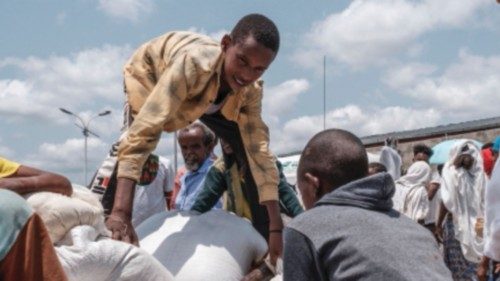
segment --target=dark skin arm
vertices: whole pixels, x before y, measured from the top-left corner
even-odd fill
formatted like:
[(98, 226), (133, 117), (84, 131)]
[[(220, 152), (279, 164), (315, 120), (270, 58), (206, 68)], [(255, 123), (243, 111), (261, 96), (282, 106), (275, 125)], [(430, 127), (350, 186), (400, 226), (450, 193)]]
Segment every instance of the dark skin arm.
[(127, 178), (118, 178), (114, 204), (111, 212), (106, 221), (106, 226), (112, 233), (112, 237), (114, 240), (118, 240), (138, 246), (138, 238), (132, 225), (131, 221), (132, 215), (133, 201), (136, 183), (135, 181)]
[[(269, 253), (271, 260), (271, 264), (276, 265), (277, 257), (282, 257), (283, 247), (282, 232), (284, 225), (280, 213), (279, 201), (266, 201), (261, 203), (266, 207), (270, 219), (269, 226), (270, 233), (269, 234)], [(271, 232), (274, 230), (279, 230), (279, 232)]]
[(429, 201), (433, 200), (434, 197), (439, 189), (440, 185), (441, 184), (437, 183), (432, 182), (427, 185), (426, 184), (426, 188), (428, 195), (428, 197)]
[(442, 242), (443, 238), (443, 229), (442, 225), (446, 216), (448, 212), (448, 211), (443, 203), (441, 202), (439, 210), (438, 221), (437, 219), (436, 226), (435, 235), (438, 240), (438, 241)]
[(0, 179), (0, 188), (5, 188), (22, 195), (34, 192), (40, 192), (44, 191), (57, 193), (68, 196), (72, 195), (72, 189), (71, 184), (68, 179), (63, 176), (23, 165), (22, 164), (16, 172), (8, 177)]

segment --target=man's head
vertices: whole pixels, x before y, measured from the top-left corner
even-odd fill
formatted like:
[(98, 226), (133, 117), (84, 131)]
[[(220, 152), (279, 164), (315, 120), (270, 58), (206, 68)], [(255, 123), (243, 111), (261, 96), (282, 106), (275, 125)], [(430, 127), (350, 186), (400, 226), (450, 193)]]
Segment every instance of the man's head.
[(225, 57), (222, 76), (222, 83), (225, 84), (235, 91), (252, 83), (262, 76), (265, 71), (273, 61), (278, 51), (280, 42), (278, 29), (272, 21), (263, 15), (257, 14), (251, 14), (241, 18), (228, 36), (226, 33), (221, 42), (222, 48), (225, 53)]
[(378, 173), (387, 172), (387, 168), (382, 163), (376, 162), (371, 162), (373, 163), (369, 163), (368, 168), (368, 175), (373, 175)]
[(429, 158), (433, 155), (433, 152), (431, 148), (424, 144), (418, 144), (413, 147), (413, 156), (414, 154), (413, 160), (414, 162), (419, 161), (424, 161), (428, 163), (429, 162)]
[(339, 187), (352, 181), (365, 177), (368, 170), (368, 160), (366, 151), (360, 139), (351, 133), (343, 130), (335, 129), (331, 129), (316, 134), (308, 143), (302, 153), (297, 172), (297, 184), (300, 190), (305, 208), (310, 209), (322, 196)]
[(460, 149), (458, 156), (454, 159), (454, 165), (457, 169), (459, 168), (463, 168), (466, 170), (468, 170), (473, 167), (475, 161), (473, 155), (472, 157), (473, 150), (468, 147), (470, 146), (466, 145)]
[(192, 124), (185, 128), (180, 130), (178, 136), (178, 140), (185, 163), (186, 169), (191, 171), (195, 171), (199, 169), (203, 163), (210, 155), (215, 136), (204, 124), (196, 122)]

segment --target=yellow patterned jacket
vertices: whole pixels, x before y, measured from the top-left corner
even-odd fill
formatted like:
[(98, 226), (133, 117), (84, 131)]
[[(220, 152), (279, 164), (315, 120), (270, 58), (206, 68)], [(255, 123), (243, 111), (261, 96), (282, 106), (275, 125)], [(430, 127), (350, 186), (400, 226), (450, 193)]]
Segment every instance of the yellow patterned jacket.
[[(144, 163), (149, 154), (155, 149), (163, 131), (171, 132), (185, 127), (203, 115), (216, 99), (224, 57), (220, 44), (206, 36), (189, 32), (171, 32), (143, 44), (132, 56), (124, 68), (125, 91), (134, 121), (128, 130), (127, 135), (120, 144), (118, 152), (119, 165), (118, 176), (138, 181)], [(269, 130), (261, 118), (262, 98), (262, 81), (258, 81), (228, 96), (221, 110), (222, 116), (237, 123), (242, 137), (251, 171), (258, 189), (259, 201), (278, 200), (278, 174), (275, 162), (275, 158), (269, 149)]]

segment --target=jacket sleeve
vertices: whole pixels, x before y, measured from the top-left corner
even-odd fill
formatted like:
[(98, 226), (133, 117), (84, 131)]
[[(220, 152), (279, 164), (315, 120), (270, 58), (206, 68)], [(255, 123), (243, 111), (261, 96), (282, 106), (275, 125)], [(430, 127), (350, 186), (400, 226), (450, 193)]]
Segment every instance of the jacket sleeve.
[(227, 189), (226, 182), (224, 178), (224, 172), (220, 170), (215, 166), (212, 166), (206, 176), (204, 185), (197, 196), (195, 202), (192, 207), (191, 210), (197, 211), (201, 213), (204, 213), (212, 209), (219, 201), (223, 194)]
[(287, 181), (285, 176), (284, 176), (281, 163), (279, 161), (275, 161), (277, 166), (279, 174), (279, 181), (278, 190), (279, 194), (280, 204), (284, 210), (284, 213), (292, 218), (298, 215), (304, 211), (299, 201), (295, 192)]
[(286, 227), (284, 233), (283, 272), (283, 280), (292, 281), (305, 281), (309, 280), (314, 281), (326, 280), (322, 275), (319, 268), (318, 256), (312, 243), (306, 236), (292, 228)]
[(258, 89), (253, 89), (247, 96), (246, 102), (242, 105), (238, 119), (238, 123), (241, 135), (244, 143), (251, 172), (258, 190), (260, 204), (265, 201), (278, 200), (278, 171), (275, 163), (276, 159), (269, 149), (269, 131), (267, 126), (264, 122), (261, 115), (262, 109), (262, 89), (259, 85)]
[[(121, 142), (118, 149), (118, 177), (122, 177), (132, 179), (138, 182), (142, 169), (142, 167), (148, 156), (156, 147), (162, 133), (164, 124), (170, 120), (174, 116), (183, 101), (187, 98), (188, 92), (188, 81), (192, 81), (196, 72), (192, 69), (197, 67), (186, 53), (174, 59), (172, 63), (159, 79), (152, 91), (139, 111), (132, 124), (129, 128), (126, 136)], [(132, 76), (127, 79), (135, 79)], [(131, 91), (134, 89), (127, 89)]]

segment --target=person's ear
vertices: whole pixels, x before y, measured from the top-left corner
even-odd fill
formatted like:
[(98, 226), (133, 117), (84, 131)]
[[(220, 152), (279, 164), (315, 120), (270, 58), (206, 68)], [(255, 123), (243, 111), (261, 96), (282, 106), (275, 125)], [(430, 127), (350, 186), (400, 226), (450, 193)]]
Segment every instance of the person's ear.
[(315, 176), (308, 172), (306, 172), (304, 176), (304, 179), (313, 190), (314, 195), (315, 193), (316, 199), (319, 199), (320, 195), (320, 183), (319, 178)]
[(229, 34), (226, 34), (222, 37), (221, 42), (221, 46), (223, 51), (226, 52), (230, 45), (231, 45), (232, 41), (232, 40)]

